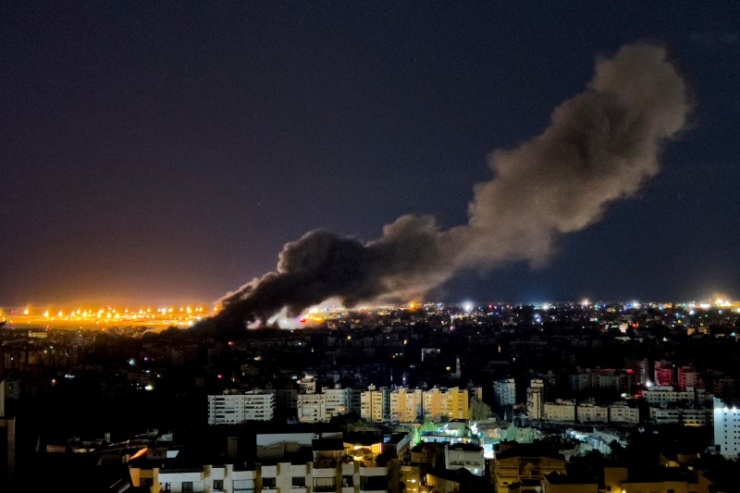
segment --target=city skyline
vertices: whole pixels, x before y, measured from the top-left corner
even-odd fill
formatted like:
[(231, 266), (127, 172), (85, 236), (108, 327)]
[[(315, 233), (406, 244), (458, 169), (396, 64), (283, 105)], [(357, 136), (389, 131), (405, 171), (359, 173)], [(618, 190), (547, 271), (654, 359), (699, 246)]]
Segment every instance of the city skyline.
[[(740, 31), (731, 23), (733, 5), (634, 4), (585, 7), (472, 3), (453, 7), (425, 3), (344, 5), (325, 2), (261, 2), (179, 5), (101, 2), (92, 6), (25, 5), (19, 2), (1, 6), (0, 49), (8, 67), (1, 74), (3, 120), (0, 133), (7, 146), (0, 159), (5, 175), (1, 187), (4, 270), (0, 306), (105, 301), (122, 304), (211, 303), (274, 270), (283, 246), (319, 229), (361, 247), (377, 241), (393, 223), (409, 214), (432, 217), (435, 236), (468, 227), (476, 184), (504, 183), (493, 153), (514, 153), (549, 131), (555, 110), (590, 90), (598, 60), (615, 59), (625, 46), (651, 46), (662, 50), (686, 86), (685, 120), (657, 139), (657, 168), (647, 167), (630, 186), (597, 200), (583, 221), (523, 239), (481, 243), (486, 252), (506, 252), (479, 263), (429, 261), (419, 289), (398, 291), (412, 298), (455, 302), (629, 301), (687, 301), (737, 297), (740, 290), (739, 232), (731, 226), (740, 213), (736, 197), (737, 119), (740, 107), (735, 97)], [(551, 176), (521, 175), (541, 187), (569, 176), (556, 167)], [(583, 196), (595, 182), (584, 181)], [(612, 188), (592, 188), (606, 196)]]

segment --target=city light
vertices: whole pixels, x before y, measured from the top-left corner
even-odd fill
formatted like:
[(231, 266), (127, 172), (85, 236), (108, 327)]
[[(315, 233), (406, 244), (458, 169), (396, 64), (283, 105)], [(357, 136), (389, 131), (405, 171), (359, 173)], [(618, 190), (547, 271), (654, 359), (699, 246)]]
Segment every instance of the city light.
[[(171, 306), (155, 308), (149, 307), (121, 307), (103, 303), (101, 306), (40, 306), (29, 305), (22, 308), (10, 307), (0, 307), (0, 313), (2, 321), (7, 323), (7, 328), (82, 329), (86, 328), (131, 327), (154, 326), (187, 328), (203, 318), (203, 314), (211, 311), (206, 306), (188, 306), (179, 310)], [(218, 308), (214, 308), (214, 315)]]

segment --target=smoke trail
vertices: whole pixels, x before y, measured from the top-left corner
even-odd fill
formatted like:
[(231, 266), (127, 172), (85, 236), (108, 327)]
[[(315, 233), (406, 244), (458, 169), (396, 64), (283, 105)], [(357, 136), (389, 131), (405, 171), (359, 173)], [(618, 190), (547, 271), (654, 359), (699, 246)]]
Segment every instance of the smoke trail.
[(469, 207), (469, 223), (443, 231), (431, 216), (406, 215), (386, 226), (380, 239), (366, 243), (325, 231), (311, 231), (282, 249), (276, 271), (254, 280), (222, 298), (224, 309), (221, 316), (233, 323), (265, 319), (285, 308), (292, 316), (329, 298), (339, 297), (348, 306), (385, 297), (416, 298), (451, 278), (462, 269), (476, 268), (487, 269), (508, 261), (525, 260), (540, 266), (552, 256), (554, 240), (560, 235), (581, 230), (601, 219), (609, 203), (630, 196), (661, 169), (658, 160), (662, 145), (685, 128), (691, 107), (685, 82), (667, 59), (665, 48), (654, 44), (640, 43), (623, 46), (613, 58), (597, 58), (594, 78), (586, 90), (557, 107), (545, 132), (512, 149), (494, 151), (489, 160), (494, 179), (476, 185)]

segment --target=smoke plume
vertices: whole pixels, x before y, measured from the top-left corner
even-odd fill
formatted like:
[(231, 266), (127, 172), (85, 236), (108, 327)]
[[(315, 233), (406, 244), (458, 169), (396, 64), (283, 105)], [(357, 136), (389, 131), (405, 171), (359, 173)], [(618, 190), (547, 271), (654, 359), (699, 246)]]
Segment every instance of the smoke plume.
[(443, 231), (432, 216), (406, 214), (384, 228), (381, 238), (366, 243), (322, 230), (307, 232), (303, 237), (284, 246), (276, 270), (250, 282), (221, 299), (224, 309), (220, 316), (234, 322), (264, 320), (285, 308), (293, 316), (329, 298), (339, 298), (348, 306), (384, 298), (417, 299), (464, 269), (489, 269), (506, 262), (527, 261), (534, 266), (545, 264), (553, 254), (554, 242), (561, 235), (581, 230), (599, 221), (610, 203), (630, 196), (660, 170), (659, 157), (662, 146), (685, 128), (690, 110), (687, 86), (660, 46), (641, 42), (624, 46), (612, 57), (597, 58), (594, 78), (585, 90), (554, 109), (549, 126), (539, 135), (512, 149), (497, 150), (488, 157), (493, 174), (492, 180), (475, 185), (468, 209), (469, 223)]

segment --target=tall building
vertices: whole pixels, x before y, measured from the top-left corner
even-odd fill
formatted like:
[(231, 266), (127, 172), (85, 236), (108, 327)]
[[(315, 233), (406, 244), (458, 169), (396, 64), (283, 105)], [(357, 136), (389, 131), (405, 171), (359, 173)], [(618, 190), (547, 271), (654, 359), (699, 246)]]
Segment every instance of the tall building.
[(688, 388), (703, 389), (705, 388), (705, 383), (700, 373), (692, 366), (682, 366), (677, 369), (677, 386), (679, 391), (683, 391)]
[(372, 385), (361, 394), (361, 418), (376, 422), (392, 421), (401, 422), (414, 422), (424, 416), (437, 420), (442, 418), (453, 419), (469, 419), (469, 391), (458, 387), (446, 388), (434, 387), (426, 392), (419, 389), (396, 388), (392, 390), (384, 387), (379, 389)]
[(368, 390), (361, 393), (361, 418), (375, 422), (382, 422), (390, 419), (390, 397), (389, 399), (390, 390), (385, 387), (379, 389), (374, 385), (369, 385)]
[(298, 394), (297, 399), (297, 406), (296, 410), (297, 414), (297, 418), (299, 422), (308, 423), (314, 423), (328, 421), (326, 410), (326, 399), (324, 394), (308, 393), (310, 394)]
[(543, 419), (544, 401), (544, 382), (540, 379), (532, 379), (530, 385), (527, 389), (527, 414), (530, 419), (538, 420)]
[(675, 385), (675, 365), (668, 361), (656, 361), (654, 365), (654, 372), (655, 384), (658, 386), (671, 386)]
[(451, 419), (469, 419), (469, 402), (468, 391), (457, 387), (447, 388), (443, 388), (433, 387), (432, 389), (423, 392), (423, 411), (425, 416), (428, 416), (435, 420), (444, 417)]
[(740, 455), (740, 409), (734, 406), (728, 406), (722, 399), (714, 398), (713, 405), (714, 437), (714, 444), (718, 452), (725, 457), (735, 459)]
[(390, 413), (392, 421), (404, 423), (416, 422), (422, 415), (422, 389), (416, 389), (396, 388), (390, 394)]
[(348, 388), (341, 388), (341, 385), (336, 384), (334, 388), (326, 387), (322, 388), (322, 393), (325, 397), (326, 403), (326, 412), (329, 418), (346, 414), (351, 411), (352, 399), (352, 389)]
[(508, 406), (512, 406), (516, 404), (516, 390), (515, 381), (512, 377), (508, 379), (493, 381), (494, 401), (496, 406), (500, 409), (506, 408)]
[(273, 419), (275, 408), (275, 393), (258, 389), (241, 393), (225, 393), (221, 395), (208, 395), (208, 425), (237, 424), (249, 421), (269, 421)]

